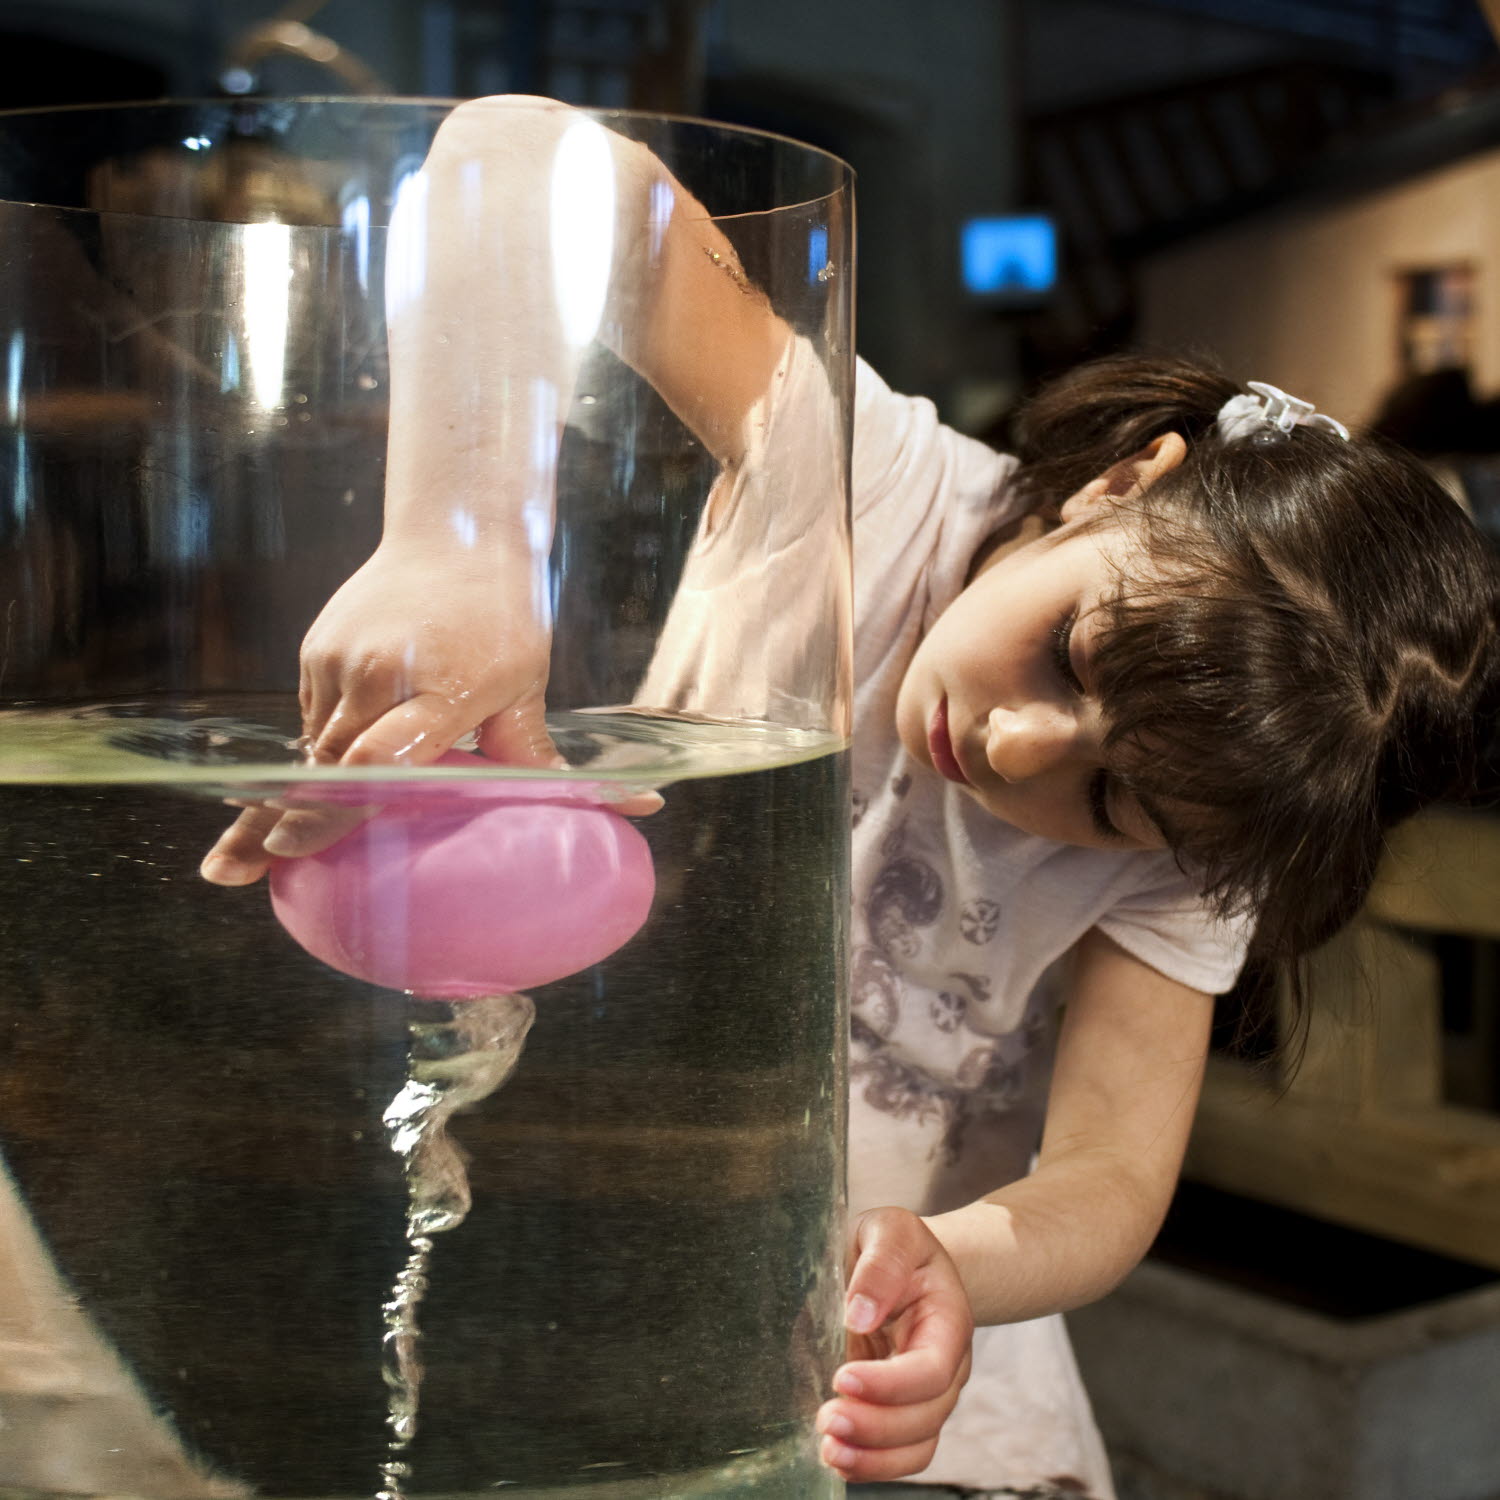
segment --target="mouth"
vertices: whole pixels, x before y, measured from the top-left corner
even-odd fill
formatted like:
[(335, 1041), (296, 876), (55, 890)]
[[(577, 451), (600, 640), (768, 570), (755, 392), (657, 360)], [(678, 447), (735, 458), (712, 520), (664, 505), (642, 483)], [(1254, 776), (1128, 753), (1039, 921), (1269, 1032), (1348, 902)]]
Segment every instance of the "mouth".
[(961, 785), (970, 785), (953, 748), (948, 725), (948, 704), (946, 696), (940, 703), (933, 715), (929, 725), (928, 744), (929, 752), (934, 768), (945, 778)]

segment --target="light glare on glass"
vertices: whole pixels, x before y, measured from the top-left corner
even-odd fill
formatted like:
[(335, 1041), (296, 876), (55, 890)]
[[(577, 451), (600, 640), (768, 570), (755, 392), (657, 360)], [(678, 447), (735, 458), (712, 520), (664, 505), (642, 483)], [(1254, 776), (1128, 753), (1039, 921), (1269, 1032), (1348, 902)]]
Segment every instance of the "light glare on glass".
[(615, 219), (615, 181), (613, 156), (604, 129), (593, 121), (580, 119), (572, 123), (561, 137), (554, 160), (551, 188), (551, 253), (555, 296), (566, 340), (576, 348), (588, 344), (598, 331), (608, 290), (614, 245)]
[(285, 386), (285, 363), (290, 311), (291, 261), (291, 230), (287, 224), (268, 222), (245, 225), (242, 230), (245, 336), (245, 350), (253, 399), (264, 409), (273, 409), (282, 404)]

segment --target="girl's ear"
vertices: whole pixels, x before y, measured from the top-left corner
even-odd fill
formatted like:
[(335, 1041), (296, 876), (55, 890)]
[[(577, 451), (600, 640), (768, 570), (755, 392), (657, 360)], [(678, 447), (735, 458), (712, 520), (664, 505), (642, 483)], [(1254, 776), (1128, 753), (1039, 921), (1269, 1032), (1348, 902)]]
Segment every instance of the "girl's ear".
[(1132, 456), (1116, 464), (1084, 486), (1061, 506), (1061, 519), (1066, 523), (1091, 515), (1100, 505), (1133, 498), (1141, 494), (1165, 474), (1178, 467), (1187, 455), (1187, 443), (1177, 432), (1168, 432), (1154, 439)]

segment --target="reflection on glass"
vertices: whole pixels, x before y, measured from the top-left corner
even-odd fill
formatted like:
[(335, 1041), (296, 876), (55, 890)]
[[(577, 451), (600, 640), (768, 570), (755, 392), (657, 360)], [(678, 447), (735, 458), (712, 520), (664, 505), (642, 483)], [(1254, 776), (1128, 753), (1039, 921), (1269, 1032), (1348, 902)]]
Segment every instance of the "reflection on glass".
[(554, 293), (568, 344), (581, 349), (595, 337), (604, 310), (615, 249), (615, 166), (604, 129), (582, 117), (567, 127), (554, 156), (551, 187), (551, 256)]
[(282, 404), (285, 385), (285, 366), (292, 276), (290, 227), (281, 223), (263, 222), (244, 225), (240, 231), (243, 260), (243, 297), (245, 320), (245, 339), (253, 398), (263, 409), (273, 409)]

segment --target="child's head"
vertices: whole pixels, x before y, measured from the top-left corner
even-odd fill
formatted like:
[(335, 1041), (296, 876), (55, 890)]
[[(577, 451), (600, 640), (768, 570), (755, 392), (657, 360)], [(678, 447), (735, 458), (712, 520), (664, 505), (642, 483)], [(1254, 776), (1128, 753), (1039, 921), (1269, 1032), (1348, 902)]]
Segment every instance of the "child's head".
[(1301, 953), (1330, 934), (1358, 908), (1373, 877), (1386, 829), (1432, 799), (1462, 795), (1471, 787), (1500, 684), (1500, 575), (1493, 552), (1461, 509), (1416, 461), (1394, 449), (1307, 426), (1224, 438), (1215, 419), (1238, 387), (1213, 371), (1185, 361), (1120, 357), (1088, 365), (1041, 393), (1019, 421), (1020, 482), (1035, 506), (1057, 502), (1170, 433), (1181, 459), (1120, 505), (1149, 565), (1120, 567), (1090, 659), (1091, 689), (1102, 709), (1104, 756), (1116, 776), (1157, 815), (1171, 846), (1224, 910), (1254, 908), (1259, 914), (1259, 947), (1271, 957)]
[(1117, 772), (1106, 752), (1109, 728), (1105, 705), (1096, 691), (1095, 652), (1123, 578), (1145, 581), (1156, 571), (1145, 551), (1144, 527), (1113, 499), (1149, 485), (1184, 459), (1186, 444), (1168, 433), (1067, 500), (1059, 527), (1024, 526), (1029, 535), (997, 539), (972, 562), (965, 588), (931, 623), (905, 672), (895, 708), (896, 726), (908, 753), (964, 787), (987, 811), (1022, 832), (1069, 844), (1116, 849), (1165, 848), (1164, 821)]

